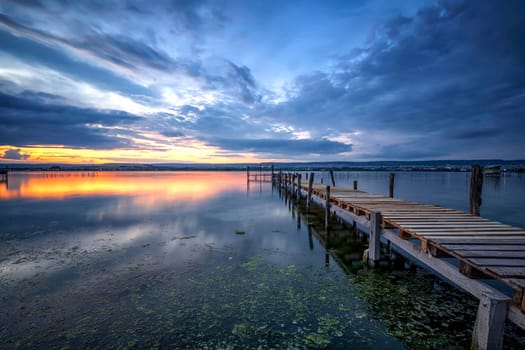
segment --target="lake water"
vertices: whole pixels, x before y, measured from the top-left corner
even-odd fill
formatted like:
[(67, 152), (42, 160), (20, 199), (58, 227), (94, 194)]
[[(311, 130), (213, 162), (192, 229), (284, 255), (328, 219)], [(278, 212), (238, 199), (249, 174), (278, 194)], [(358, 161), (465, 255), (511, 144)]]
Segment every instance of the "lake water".
[[(367, 242), (355, 232), (336, 223), (328, 252), (321, 213), (307, 214), (269, 184), (252, 183), (247, 187), (245, 172), (91, 172), (87, 173), (11, 173), (8, 187), (0, 182), (0, 348), (130, 348), (243, 348), (417, 349), (468, 347), (478, 301), (419, 270), (377, 272), (364, 270), (359, 261)], [(396, 197), (467, 210), (469, 176), (461, 173), (398, 173), (396, 177)], [(515, 175), (484, 183), (482, 216), (524, 227), (525, 178)], [(361, 189), (376, 193), (386, 193), (388, 173), (336, 173), (337, 186), (349, 186), (357, 178)], [(522, 332), (507, 327), (505, 343), (510, 348), (519, 348), (525, 344)], [(318, 173), (327, 183), (328, 174)]]

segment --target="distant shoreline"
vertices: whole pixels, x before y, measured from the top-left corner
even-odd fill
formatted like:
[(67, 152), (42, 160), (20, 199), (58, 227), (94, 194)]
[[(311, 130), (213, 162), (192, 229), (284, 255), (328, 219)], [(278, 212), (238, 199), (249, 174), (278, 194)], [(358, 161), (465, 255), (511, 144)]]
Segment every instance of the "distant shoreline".
[[(221, 171), (236, 172), (245, 172), (248, 166), (252, 172), (261, 171), (267, 172), (271, 171), (271, 167), (267, 165), (262, 166), (253, 164), (231, 165), (188, 165), (184, 166), (180, 165), (172, 166), (138, 165), (56, 165), (51, 166), (31, 165), (15, 165), (11, 164), (3, 168), (0, 164), (0, 170), (11, 172), (162, 172), (175, 171), (179, 172), (186, 171), (204, 171), (217, 172)], [(465, 165), (460, 166), (420, 165), (381, 165), (359, 166), (343, 166), (339, 164), (297, 164), (274, 164), (274, 172), (285, 171), (343, 171), (347, 172), (358, 171), (383, 172), (387, 171), (392, 172), (471, 172), (471, 165)], [(521, 164), (509, 164), (507, 165), (502, 165), (502, 172), (507, 173), (525, 173), (525, 165)]]

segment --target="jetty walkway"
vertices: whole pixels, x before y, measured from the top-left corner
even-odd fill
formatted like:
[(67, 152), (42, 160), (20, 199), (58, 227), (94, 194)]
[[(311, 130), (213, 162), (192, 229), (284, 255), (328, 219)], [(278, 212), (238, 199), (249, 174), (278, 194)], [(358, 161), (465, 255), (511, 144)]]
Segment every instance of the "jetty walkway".
[(504, 324), (507, 319), (525, 330), (525, 230), (461, 211), (433, 205), (429, 205), (368, 193), (357, 189), (356, 181), (353, 189), (333, 187), (313, 182), (314, 173), (310, 173), (309, 183), (302, 183), (300, 174), (287, 174), (280, 172), (272, 176), (274, 183), (292, 195), (297, 200), (306, 199), (307, 210), (312, 203), (325, 208), (325, 224), (328, 233), (330, 218), (333, 215), (369, 235), (368, 262), (372, 267), (377, 266), (381, 258), (381, 244), (388, 243), (394, 250), (428, 268), (439, 276), (451, 282), (480, 300), (473, 336), (473, 349), (501, 349), (503, 345)]

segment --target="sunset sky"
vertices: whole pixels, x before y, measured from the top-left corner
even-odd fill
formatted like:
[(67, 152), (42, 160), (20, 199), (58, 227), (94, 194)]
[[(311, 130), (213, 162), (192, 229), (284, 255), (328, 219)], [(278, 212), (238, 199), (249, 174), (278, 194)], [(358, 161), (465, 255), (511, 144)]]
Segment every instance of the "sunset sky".
[(125, 162), (157, 163), (176, 162), (231, 163), (266, 161), (381, 160), (460, 159), (482, 158), (525, 159), (525, 0), (494, 1), (484, 0), (460, 1), (364, 0), (322, 1), (161, 1), (0, 1), (0, 6), (0, 162), (53, 162), (86, 163)]

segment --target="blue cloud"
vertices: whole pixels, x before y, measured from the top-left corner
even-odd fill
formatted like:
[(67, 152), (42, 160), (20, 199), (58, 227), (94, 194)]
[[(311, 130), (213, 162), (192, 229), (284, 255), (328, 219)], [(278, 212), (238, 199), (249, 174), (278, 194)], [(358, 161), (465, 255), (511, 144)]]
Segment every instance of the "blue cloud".
[(226, 139), (210, 139), (207, 144), (220, 147), (227, 150), (241, 152), (248, 152), (265, 153), (277, 155), (297, 155), (320, 154), (327, 154), (334, 155), (352, 151), (352, 145), (328, 140), (290, 139), (237, 139), (230, 138)]
[(111, 129), (103, 129), (109, 127), (121, 126), (125, 128), (142, 120), (141, 117), (120, 111), (105, 111), (74, 107), (61, 104), (50, 104), (37, 99), (38, 94), (28, 92), (25, 96), (31, 95), (30, 99), (23, 96), (14, 96), (0, 93), (0, 138), (3, 144), (13, 145), (18, 147), (37, 144), (60, 144), (71, 147), (90, 148), (106, 148), (133, 147), (133, 143), (127, 138), (123, 138), (117, 135), (113, 135)]

